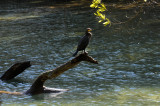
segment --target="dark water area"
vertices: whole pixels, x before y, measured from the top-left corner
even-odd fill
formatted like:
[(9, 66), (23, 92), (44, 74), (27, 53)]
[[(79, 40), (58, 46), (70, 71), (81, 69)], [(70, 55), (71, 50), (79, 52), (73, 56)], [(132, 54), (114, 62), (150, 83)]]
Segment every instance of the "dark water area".
[[(97, 65), (85, 62), (82, 62), (77, 66), (67, 71), (54, 79), (48, 80), (44, 85), (48, 87), (66, 89), (70, 90), (56, 97), (51, 94), (42, 94), (34, 96), (23, 95), (19, 96), (4, 94), (0, 94), (0, 104), (5, 106), (12, 105), (57, 105), (65, 105), (88, 106), (93, 105), (97, 106), (116, 105), (160, 105), (160, 58), (160, 13), (160, 9), (158, 5), (154, 7), (147, 7), (140, 11), (134, 8), (125, 10), (110, 8), (108, 13), (107, 13), (112, 22), (111, 26), (104, 27), (102, 23), (98, 23), (97, 18), (93, 15), (94, 9), (89, 8), (89, 4), (81, 5), (80, 2), (62, 3), (54, 4), (54, 2), (48, 5), (44, 4), (39, 6), (36, 2), (33, 6), (23, 3), (17, 7), (18, 3), (16, 2), (12, 2), (8, 4), (0, 4), (0, 76), (12, 65), (17, 62), (32, 60), (33, 65), (22, 73), (12, 80), (6, 82), (0, 81), (0, 90), (23, 92), (29, 89), (29, 88), (37, 77), (42, 73), (46, 71), (54, 68), (73, 58), (72, 55), (76, 49), (78, 40), (83, 36), (86, 28), (91, 27), (93, 30), (93, 36), (87, 50), (90, 56), (94, 57), (100, 63)], [(130, 17), (134, 17), (137, 12), (139, 13), (133, 20), (127, 21)]]

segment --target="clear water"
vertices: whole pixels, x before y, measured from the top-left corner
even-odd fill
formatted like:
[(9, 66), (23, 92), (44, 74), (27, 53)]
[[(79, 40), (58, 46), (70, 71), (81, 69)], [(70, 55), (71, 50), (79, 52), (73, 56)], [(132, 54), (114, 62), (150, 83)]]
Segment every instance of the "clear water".
[[(88, 6), (77, 6), (65, 7), (62, 3), (55, 6), (54, 2), (48, 5), (45, 4), (41, 5), (34, 5), (22, 3), (8, 2), (10, 3), (1, 3), (0, 10), (0, 76), (13, 64), (20, 61), (32, 61), (33, 65), (11, 81), (4, 82), (0, 81), (0, 90), (24, 92), (31, 86), (33, 82), (41, 73), (54, 68), (73, 58), (72, 55), (76, 49), (77, 43), (79, 39), (84, 33), (85, 29), (90, 26), (93, 30), (93, 37), (87, 50), (90, 56), (94, 57), (100, 63), (97, 65), (85, 62), (82, 62), (74, 68), (67, 71), (55, 79), (49, 80), (45, 83), (45, 86), (56, 88), (69, 89), (69, 91), (56, 97), (51, 94), (42, 94), (34, 96), (29, 96), (25, 95), (19, 96), (4, 94), (0, 94), (0, 104), (5, 106), (10, 105), (29, 105), (33, 106), (40, 105), (65, 105), (87, 106), (92, 105), (96, 106), (117, 105), (160, 105), (160, 47), (160, 20), (159, 7), (153, 8), (147, 8), (137, 17), (131, 21), (125, 24), (117, 24), (113, 23), (111, 27), (104, 27), (101, 23), (97, 23), (97, 19), (93, 14), (94, 10), (89, 8)], [(134, 9), (127, 10), (111, 9), (109, 16), (113, 21), (118, 20), (125, 21), (127, 17), (134, 16)]]

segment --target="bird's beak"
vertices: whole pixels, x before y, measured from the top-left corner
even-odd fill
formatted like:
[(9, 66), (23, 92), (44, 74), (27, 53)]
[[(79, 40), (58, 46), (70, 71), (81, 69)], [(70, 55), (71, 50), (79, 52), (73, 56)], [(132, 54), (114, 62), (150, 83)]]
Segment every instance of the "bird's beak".
[(93, 30), (91, 29), (88, 30), (89, 32)]

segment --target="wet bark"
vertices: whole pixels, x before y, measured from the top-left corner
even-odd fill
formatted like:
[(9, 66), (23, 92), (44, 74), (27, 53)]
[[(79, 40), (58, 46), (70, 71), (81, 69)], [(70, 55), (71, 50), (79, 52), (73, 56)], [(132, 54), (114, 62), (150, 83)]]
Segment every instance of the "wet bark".
[(10, 67), (0, 78), (2, 80), (11, 80), (12, 79), (21, 73), (27, 68), (31, 66), (31, 65), (30, 61), (27, 61), (23, 62), (17, 63)]
[(41, 74), (35, 81), (30, 88), (30, 89), (25, 92), (25, 94), (29, 95), (33, 95), (43, 93), (60, 93), (65, 91), (67, 90), (61, 89), (54, 89), (48, 88), (43, 86), (46, 80), (55, 78), (61, 74), (69, 69), (73, 68), (75, 66), (81, 62), (82, 61), (86, 61), (92, 63), (97, 64), (99, 63), (90, 56), (89, 57), (87, 53), (83, 53), (85, 54), (81, 54), (71, 60), (64, 64), (52, 70), (50, 70)]

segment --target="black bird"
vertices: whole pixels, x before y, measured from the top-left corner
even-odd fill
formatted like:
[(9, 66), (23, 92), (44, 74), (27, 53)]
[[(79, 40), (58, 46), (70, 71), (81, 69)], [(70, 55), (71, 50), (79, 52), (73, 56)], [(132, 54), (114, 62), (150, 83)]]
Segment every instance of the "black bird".
[(87, 28), (85, 34), (81, 39), (78, 44), (76, 52), (72, 55), (75, 56), (76, 56), (79, 50), (80, 52), (81, 50), (84, 51), (85, 54), (85, 50), (89, 43), (90, 39), (92, 35), (91, 31), (93, 30), (91, 28)]

